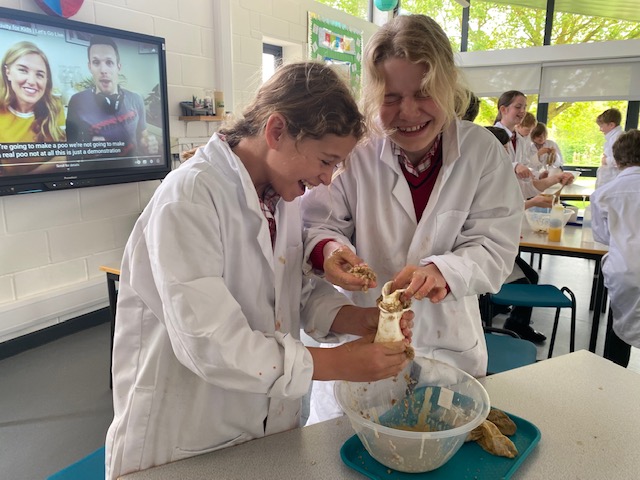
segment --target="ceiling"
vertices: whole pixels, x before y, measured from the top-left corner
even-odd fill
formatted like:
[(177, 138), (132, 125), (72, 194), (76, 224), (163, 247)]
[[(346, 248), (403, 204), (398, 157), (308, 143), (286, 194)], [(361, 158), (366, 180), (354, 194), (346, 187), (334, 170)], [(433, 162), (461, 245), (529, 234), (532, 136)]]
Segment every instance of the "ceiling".
[[(622, 20), (635, 21), (640, 22), (640, 0), (555, 0), (555, 11), (585, 15), (590, 16), (605, 17)], [(498, 3), (523, 6), (541, 9), (546, 9), (547, 0), (489, 0), (494, 3)]]

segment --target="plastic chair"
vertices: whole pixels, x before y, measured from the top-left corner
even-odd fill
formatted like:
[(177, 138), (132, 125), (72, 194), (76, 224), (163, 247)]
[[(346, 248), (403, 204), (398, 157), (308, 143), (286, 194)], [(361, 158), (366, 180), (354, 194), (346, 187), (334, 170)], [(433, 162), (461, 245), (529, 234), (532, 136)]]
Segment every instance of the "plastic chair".
[(531, 307), (549, 307), (556, 308), (552, 334), (549, 346), (548, 358), (552, 357), (561, 308), (571, 308), (570, 339), (570, 353), (575, 351), (576, 307), (575, 294), (567, 287), (558, 288), (552, 285), (542, 284), (504, 284), (499, 292), (495, 294), (488, 294), (488, 300), (485, 304), (488, 310), (483, 317), (487, 326), (491, 326), (490, 322), (493, 317), (492, 310), (492, 304)]
[(488, 352), (488, 361), (487, 374), (489, 375), (502, 372), (535, 363), (537, 360), (537, 350), (535, 346), (532, 342), (522, 339), (514, 332), (504, 329), (492, 327), (484, 327), (486, 341)]
[(104, 446), (78, 461), (50, 476), (46, 480), (104, 480), (105, 476), (105, 449)]

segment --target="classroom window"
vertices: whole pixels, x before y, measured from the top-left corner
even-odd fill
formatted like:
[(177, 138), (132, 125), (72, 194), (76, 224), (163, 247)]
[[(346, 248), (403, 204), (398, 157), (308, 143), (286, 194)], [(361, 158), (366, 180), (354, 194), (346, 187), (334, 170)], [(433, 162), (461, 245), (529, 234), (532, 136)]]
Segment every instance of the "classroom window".
[[(640, 10), (635, 2), (610, 2), (574, 2), (564, 2), (561, 7), (557, 2), (553, 22), (551, 41), (551, 45), (562, 44), (572, 44), (598, 42), (613, 40), (640, 39)], [(560, 7), (568, 11), (559, 11)]]
[(267, 43), (263, 44), (262, 67), (262, 81), (263, 83), (271, 77), (275, 71), (276, 68), (282, 63), (283, 57), (283, 47)]
[[(497, 1), (475, 1), (471, 2), (469, 14), (469, 27), (467, 51), (481, 51), (520, 48), (524, 48), (543, 45), (546, 13), (546, 0), (533, 0), (526, 3), (536, 5), (537, 8), (501, 3)], [(444, 0), (452, 3), (452, 0)]]
[(547, 123), (549, 138), (557, 142), (563, 156), (565, 165), (586, 166), (596, 167), (600, 166), (604, 143), (604, 137), (595, 121), (597, 116), (605, 110), (611, 108), (620, 110), (622, 117), (622, 126), (624, 130), (628, 101), (599, 101), (595, 102), (550, 102)]
[(318, 2), (351, 15), (355, 17), (370, 21), (369, 10), (370, 0), (315, 0)]
[(409, 14), (422, 14), (432, 17), (443, 29), (449, 38), (453, 51), (460, 51), (462, 22), (462, 14), (463, 10), (461, 6), (453, 0), (400, 0), (400, 8), (399, 13), (404, 15)]

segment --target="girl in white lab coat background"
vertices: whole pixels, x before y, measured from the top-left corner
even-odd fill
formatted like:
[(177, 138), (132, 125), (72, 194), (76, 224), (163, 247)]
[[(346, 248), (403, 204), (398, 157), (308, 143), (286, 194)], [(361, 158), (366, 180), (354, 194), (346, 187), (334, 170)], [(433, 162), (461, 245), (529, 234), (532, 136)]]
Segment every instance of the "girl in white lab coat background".
[(609, 252), (603, 257), (601, 269), (609, 295), (612, 323), (608, 324), (603, 356), (626, 368), (629, 362), (631, 346), (640, 348), (640, 219), (638, 212), (640, 193), (640, 130), (631, 130), (619, 136), (611, 149), (620, 173), (608, 183), (597, 188), (590, 198), (592, 210), (592, 224), (594, 240), (609, 245)]
[(515, 130), (519, 136), (523, 137), (526, 141), (532, 141), (530, 136), (531, 130), (538, 124), (537, 120), (533, 114), (527, 111), (520, 123), (515, 126)]
[(516, 128), (524, 119), (526, 113), (527, 103), (526, 96), (521, 92), (516, 90), (512, 90), (503, 93), (498, 100), (498, 112), (494, 124), (496, 126), (504, 129), (509, 135), (511, 140), (507, 145), (507, 152), (512, 163), (513, 168), (518, 178), (523, 179), (531, 178), (532, 174), (528, 167), (528, 149), (530, 141), (529, 138), (517, 134)]
[(601, 162), (601, 166), (597, 169), (596, 188), (609, 182), (616, 177), (619, 171), (615, 157), (612, 148), (615, 142), (623, 131), (621, 125), (622, 116), (620, 111), (614, 108), (606, 110), (596, 117), (596, 122), (600, 130), (605, 135), (605, 140)]
[[(374, 33), (365, 48), (364, 63), (368, 80), (364, 92), (366, 118), (378, 134), (353, 152), (347, 170), (337, 177), (329, 188), (322, 186), (304, 194), (302, 205), (305, 228), (305, 255), (318, 273), (323, 271), (328, 280), (349, 292), (356, 305), (373, 306), (385, 282), (393, 280), (396, 288), (407, 288), (406, 297), (413, 297), (412, 308), (416, 315), (412, 341), (416, 353), (450, 363), (476, 376), (486, 375), (487, 355), (477, 295), (498, 290), (511, 270), (518, 249), (523, 203), (511, 165), (504, 149), (484, 127), (458, 119), (467, 108), (468, 92), (463, 86), (447, 36), (433, 19), (420, 15), (397, 16)], [(313, 382), (310, 423), (342, 414), (328, 385)], [(364, 292), (365, 281), (347, 273), (349, 267), (366, 261), (377, 275), (377, 281)]]
[[(363, 119), (346, 85), (330, 67), (306, 61), (283, 66), (260, 89), (254, 101), (243, 112), (244, 118), (214, 136), (194, 156), (166, 177), (137, 222), (126, 247), (121, 272), (113, 355), (114, 418), (106, 438), (106, 479), (115, 479), (123, 474), (230, 446), (300, 426), (301, 398), (308, 392), (312, 379), (371, 381), (395, 375), (407, 364), (406, 342), (372, 344), (378, 321), (378, 308), (358, 308), (327, 282), (302, 275), (302, 228), (298, 197), (310, 186), (329, 185), (337, 165), (345, 160), (365, 131)], [(335, 350), (307, 348), (300, 341), (300, 327), (317, 340), (329, 340), (336, 334), (344, 333), (364, 336)], [(404, 333), (410, 341), (412, 312), (403, 318)]]
[(562, 168), (563, 164), (563, 159), (558, 144), (552, 140), (548, 139), (548, 132), (545, 124), (539, 121), (530, 133), (531, 142), (529, 146), (530, 166), (540, 173), (541, 177), (546, 171), (547, 175), (551, 171), (557, 173), (557, 170)]

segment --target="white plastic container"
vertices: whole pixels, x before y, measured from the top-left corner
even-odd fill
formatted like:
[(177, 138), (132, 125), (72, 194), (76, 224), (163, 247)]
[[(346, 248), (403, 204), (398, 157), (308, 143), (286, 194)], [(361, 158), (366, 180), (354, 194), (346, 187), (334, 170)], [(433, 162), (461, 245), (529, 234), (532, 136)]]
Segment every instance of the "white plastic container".
[(490, 408), (489, 396), (483, 386), (474, 378), (462, 370), (442, 362), (417, 356), (406, 369), (395, 377), (375, 382), (361, 383), (340, 381), (335, 383), (335, 391), (338, 402), (347, 415), (353, 428), (369, 454), (381, 464), (398, 471), (414, 473), (431, 471), (441, 466), (449, 460), (463, 444), (468, 433), (486, 419)]
[(591, 215), (591, 209), (589, 204), (585, 209), (583, 217), (581, 237), (581, 241), (584, 243), (590, 243), (594, 242), (592, 230)]

